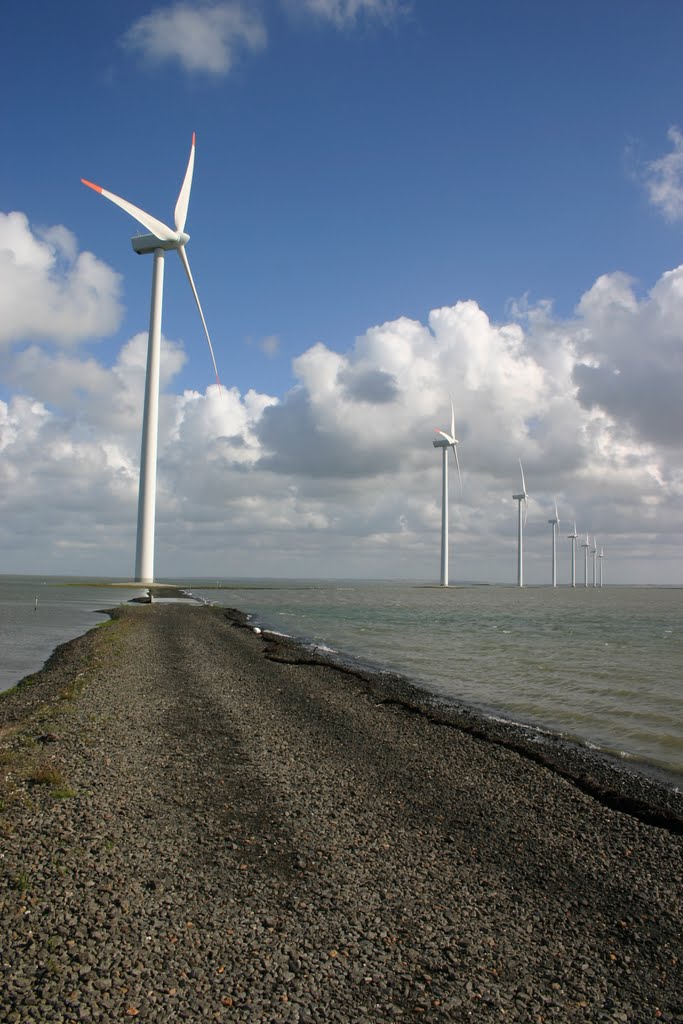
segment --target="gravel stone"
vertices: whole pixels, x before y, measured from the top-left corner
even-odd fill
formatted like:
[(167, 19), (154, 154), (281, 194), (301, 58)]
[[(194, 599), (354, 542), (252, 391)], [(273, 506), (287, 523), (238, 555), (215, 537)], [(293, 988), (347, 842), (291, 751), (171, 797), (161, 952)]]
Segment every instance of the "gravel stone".
[(467, 1021), (683, 1023), (681, 796), (567, 750), (527, 750), (518, 735), (487, 726), (470, 711), (441, 712), (403, 680), (351, 670), (268, 633), (254, 634), (241, 613), (194, 604), (149, 604), (115, 609), (112, 622), (58, 649), (40, 674), (0, 699), (0, 1019), (10, 1022), (117, 1021), (339, 1024)]

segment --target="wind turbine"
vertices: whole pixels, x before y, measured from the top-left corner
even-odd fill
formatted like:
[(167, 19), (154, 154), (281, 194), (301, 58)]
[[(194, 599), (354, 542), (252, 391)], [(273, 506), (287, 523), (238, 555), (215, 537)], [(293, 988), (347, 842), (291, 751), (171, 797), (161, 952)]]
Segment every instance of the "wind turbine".
[(556, 550), (557, 530), (560, 522), (558, 514), (557, 503), (555, 498), (555, 515), (553, 519), (548, 520), (548, 522), (552, 527), (552, 586), (556, 588), (557, 582), (557, 567)]
[(584, 550), (584, 587), (588, 587), (588, 550), (590, 546), (590, 541), (587, 533), (585, 542), (583, 542), (581, 546)]
[(134, 236), (131, 240), (134, 251), (139, 254), (154, 254), (150, 319), (142, 432), (138, 508), (135, 577), (136, 582), (149, 584), (154, 582), (154, 549), (158, 421), (160, 348), (165, 251), (173, 250), (177, 251), (188, 279), (199, 313), (207, 340), (219, 390), (220, 383), (212, 344), (185, 250), (190, 237), (184, 230), (188, 210), (195, 158), (195, 134), (193, 133), (189, 160), (175, 208), (175, 230), (127, 201), (85, 179), (81, 179), (84, 184), (120, 207), (151, 233)]
[(597, 554), (597, 539), (594, 535), (593, 548), (591, 549), (592, 563), (592, 584), (594, 588), (597, 586), (596, 556)]
[(599, 587), (602, 588), (603, 586), (603, 567), (604, 553), (604, 549), (602, 546), (598, 555), (599, 563)]
[(576, 541), (578, 536), (576, 529), (576, 521), (574, 524), (573, 533), (567, 536), (571, 541), (571, 587), (575, 589), (576, 583)]
[(449, 542), (448, 533), (448, 450), (452, 449), (454, 456), (460, 484), (460, 491), (462, 497), (462, 482), (457, 451), (458, 440), (455, 436), (455, 420), (453, 403), (451, 398), (451, 417), (450, 434), (436, 427), (436, 432), (441, 436), (433, 441), (433, 447), (442, 449), (442, 513), (441, 536), (441, 586), (445, 587), (449, 586), (448, 555)]
[[(518, 548), (517, 571), (517, 586), (523, 587), (523, 520), (526, 526), (528, 510), (528, 494), (526, 490), (522, 463), (520, 458), (519, 462), (521, 475), (522, 488), (521, 492), (512, 496), (513, 500), (518, 501)], [(524, 504), (524, 515), (522, 519), (522, 501)]]

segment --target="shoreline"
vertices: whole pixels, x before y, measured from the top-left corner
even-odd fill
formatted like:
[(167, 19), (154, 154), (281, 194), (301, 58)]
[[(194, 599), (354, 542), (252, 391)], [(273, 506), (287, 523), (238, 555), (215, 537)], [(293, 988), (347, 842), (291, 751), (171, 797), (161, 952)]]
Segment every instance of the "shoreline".
[[(577, 742), (533, 725), (505, 720), (472, 705), (435, 695), (407, 676), (355, 663), (353, 657), (334, 651), (322, 652), (308, 641), (259, 627), (261, 639), (272, 648), (267, 657), (292, 664), (334, 668), (363, 682), (374, 697), (440, 725), (458, 730), (482, 740), (511, 750), (556, 773), (608, 807), (632, 815), (645, 823), (668, 829), (677, 834), (683, 834), (683, 795), (678, 788), (676, 779), (653, 766), (636, 767), (604, 751), (586, 747)], [(250, 630), (257, 624), (249, 614), (234, 608), (224, 608), (236, 624)]]
[(0, 699), (0, 943), (0, 1017), (14, 1024), (25, 1019), (117, 1021), (134, 1017), (156, 1024), (177, 1020), (285, 1024), (387, 1024), (396, 1020), (458, 1023), (465, 1019), (564, 1024), (681, 1020), (680, 965), (682, 844), (680, 834), (606, 805), (520, 751), (437, 717), (414, 703), (416, 694), (406, 681), (350, 671), (277, 636), (255, 633), (242, 613), (213, 606), (154, 603), (116, 607), (109, 622), (58, 648), (43, 670)]
[[(369, 663), (353, 655), (331, 649), (321, 650), (320, 645), (306, 638), (278, 632), (259, 624), (258, 616), (240, 609), (206, 602), (192, 596), (191, 587), (172, 584), (141, 586), (151, 597), (137, 597), (113, 608), (95, 609), (94, 613), (108, 616), (110, 621), (116, 619), (118, 611), (132, 605), (171, 601), (183, 604), (211, 607), (225, 614), (233, 624), (252, 632), (257, 626), (260, 639), (277, 652), (272, 659), (304, 666), (331, 667), (363, 682), (375, 697), (434, 722), (511, 750), (556, 773), (608, 807), (630, 814), (645, 823), (665, 828), (677, 834), (683, 834), (683, 794), (678, 777), (654, 765), (622, 759), (608, 751), (587, 746), (580, 741), (546, 729), (533, 723), (518, 722), (502, 718), (494, 709), (486, 709), (432, 692), (418, 680)], [(104, 623), (98, 623), (79, 636), (58, 645), (40, 668), (0, 693), (0, 699), (25, 684), (26, 679), (40, 679), (55, 659), (67, 658), (70, 645), (98, 629)]]
[[(621, 787), (620, 776), (632, 776), (654, 781), (655, 787), (683, 792), (683, 771), (676, 756), (667, 760), (666, 753), (651, 752), (652, 761), (642, 745), (635, 753), (624, 740), (599, 740), (564, 728), (561, 717), (548, 726), (542, 719), (525, 716), (522, 710), (517, 716), (503, 709), (494, 701), (481, 703), (471, 696), (463, 697), (440, 691), (438, 679), (400, 671), (401, 667), (386, 668), (370, 656), (359, 655), (340, 647), (328, 647), (295, 631), (281, 634), (296, 644), (320, 654), (327, 651), (331, 660), (356, 671), (400, 678), (417, 692), (420, 706), (458, 720), (467, 719), (466, 729), (472, 720), (484, 723), (483, 728), (487, 735), (499, 735), (502, 742), (506, 742), (508, 733), (514, 734), (513, 743), (530, 749), (530, 756), (548, 757), (552, 760), (583, 762), (589, 767), (593, 761), (604, 762), (604, 772), (612, 781), (608, 788)], [(137, 584), (142, 595), (131, 599), (132, 603), (148, 603), (150, 591), (157, 601), (177, 600), (213, 604), (209, 598), (194, 596), (193, 589), (222, 590), (226, 585), (194, 583), (162, 583), (147, 585)], [(248, 612), (240, 610), (252, 624), (277, 635), (277, 628), (258, 612)], [(113, 588), (134, 586), (126, 581), (97, 584)], [(82, 581), (63, 584), (59, 586), (88, 586)], [(17, 685), (22, 680), (16, 678), (0, 693)], [(42, 669), (37, 661), (30, 671), (34, 675)], [(245, 589), (263, 589), (258, 583)], [(482, 587), (497, 586), (492, 584), (477, 584)], [(670, 586), (657, 589), (683, 589)], [(108, 614), (98, 608), (96, 614)], [(51, 655), (46, 649), (45, 661)], [(576, 767), (573, 771), (586, 775)], [(429, 588), (431, 584), (418, 585)], [(625, 589), (636, 589), (630, 585)]]

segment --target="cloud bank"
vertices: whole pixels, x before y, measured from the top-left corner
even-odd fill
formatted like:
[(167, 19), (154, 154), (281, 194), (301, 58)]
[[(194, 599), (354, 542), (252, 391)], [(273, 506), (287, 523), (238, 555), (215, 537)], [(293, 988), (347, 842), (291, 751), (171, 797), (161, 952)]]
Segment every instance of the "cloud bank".
[(17, 211), (0, 215), (0, 348), (13, 342), (34, 338), (41, 338), (62, 345), (76, 344), (86, 339), (111, 334), (118, 327), (121, 317), (120, 292), (121, 284), (119, 276), (89, 252), (78, 252), (75, 237), (63, 225), (32, 230), (26, 215)]
[[(452, 490), (452, 564), (456, 577), (506, 582), (514, 580), (517, 459), (522, 456), (530, 495), (526, 576), (530, 582), (545, 582), (549, 572), (548, 522), (556, 496), (563, 525), (599, 535), (611, 582), (680, 581), (682, 572), (680, 504), (683, 493), (683, 416), (677, 396), (683, 392), (683, 266), (664, 273), (645, 295), (622, 273), (602, 275), (578, 301), (572, 318), (558, 319), (550, 302), (513, 304), (507, 322), (497, 324), (473, 301), (464, 300), (432, 310), (422, 322), (404, 317), (370, 328), (340, 353), (319, 342), (294, 359), (295, 387), (279, 396), (209, 386), (202, 394), (173, 386), (186, 357), (180, 344), (163, 339), (156, 567), (161, 576), (349, 576), (435, 578), (439, 567), (440, 461), (432, 445), (435, 427), (448, 426), (453, 395), (464, 487), (462, 502)], [(146, 339), (143, 332), (126, 341), (112, 366), (105, 366), (91, 341), (112, 332), (120, 316), (119, 279), (61, 227), (33, 230), (23, 214), (0, 215), (0, 257), (13, 285), (0, 291), (2, 379), (6, 390), (0, 405), (0, 554), (4, 571), (128, 575), (132, 572)]]

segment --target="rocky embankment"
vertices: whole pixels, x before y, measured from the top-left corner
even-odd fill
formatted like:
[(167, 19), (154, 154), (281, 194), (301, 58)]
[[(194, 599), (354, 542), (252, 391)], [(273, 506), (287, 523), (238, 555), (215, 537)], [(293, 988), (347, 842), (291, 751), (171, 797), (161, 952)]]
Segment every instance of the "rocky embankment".
[(113, 1021), (369, 1022), (410, 1021), (683, 1022), (681, 873), (683, 841), (675, 826), (654, 825), (627, 802), (628, 814), (518, 751), (423, 713), (401, 696), (399, 684), (318, 663), (296, 647), (245, 629), (240, 615), (209, 607), (152, 604), (117, 610), (114, 621), (59, 649), (42, 673), (0, 700), (0, 1020), (13, 1022)]

